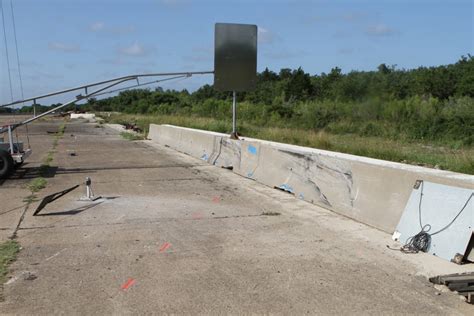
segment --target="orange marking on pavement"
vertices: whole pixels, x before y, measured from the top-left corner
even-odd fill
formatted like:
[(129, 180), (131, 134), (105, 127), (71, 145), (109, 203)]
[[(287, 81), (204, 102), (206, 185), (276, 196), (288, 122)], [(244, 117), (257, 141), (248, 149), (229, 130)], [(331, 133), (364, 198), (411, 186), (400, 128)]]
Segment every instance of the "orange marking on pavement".
[(121, 287), (122, 290), (126, 290), (132, 286), (135, 282), (136, 281), (132, 278), (129, 278), (126, 283), (124, 283)]
[(166, 242), (165, 242), (160, 249), (159, 252), (163, 252), (167, 250), (171, 245), (170, 243)]

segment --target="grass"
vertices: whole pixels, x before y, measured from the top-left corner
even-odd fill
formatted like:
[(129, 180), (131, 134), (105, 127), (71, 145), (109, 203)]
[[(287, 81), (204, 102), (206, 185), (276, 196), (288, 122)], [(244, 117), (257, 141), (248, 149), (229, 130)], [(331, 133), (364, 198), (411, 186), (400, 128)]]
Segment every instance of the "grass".
[(54, 160), (54, 154), (56, 153), (56, 149), (58, 145), (59, 141), (63, 136), (65, 131), (66, 125), (66, 123), (62, 123), (58, 128), (58, 130), (55, 134), (52, 147), (48, 152), (39, 168), (39, 172), (41, 176), (47, 176), (49, 171), (51, 162)]
[(66, 124), (67, 123), (62, 123), (59, 127), (58, 129), (57, 136), (57, 137), (61, 138), (60, 137), (64, 135)]
[[(294, 128), (256, 126), (245, 122), (239, 122), (238, 127), (239, 132), (245, 136), (279, 142), (339, 152), (404, 163), (459, 172), (469, 174), (474, 174), (474, 147), (453, 148), (430, 142), (416, 142), (403, 139), (390, 139), (379, 137), (360, 136), (355, 134), (333, 134), (324, 130), (306, 130)], [(230, 132), (232, 127), (230, 119), (226, 121), (210, 118), (186, 116), (110, 114), (110, 117), (104, 117), (108, 123), (115, 123), (134, 122), (148, 134), (149, 124), (167, 124), (226, 133)]]
[(28, 196), (24, 198), (23, 197), (23, 202), (29, 204), (34, 202), (38, 200), (36, 195), (32, 193)]
[(131, 141), (142, 140), (144, 139), (144, 136), (139, 134), (137, 134), (126, 132), (121, 132), (120, 134), (123, 138)]
[[(1, 243), (0, 244), (0, 285), (1, 285), (6, 281), (5, 278), (8, 272), (8, 268), (9, 264), (13, 262), (15, 260), (20, 248), (19, 244), (15, 241), (11, 240)], [(0, 297), (1, 299), (1, 294)]]
[(260, 215), (267, 216), (277, 216), (281, 215), (281, 213), (272, 211), (268, 211), (264, 212)]
[(47, 181), (44, 177), (48, 175), (50, 171), (50, 163), (54, 160), (54, 156), (59, 141), (63, 136), (65, 131), (66, 125), (66, 121), (58, 127), (58, 130), (55, 134), (52, 146), (43, 159), (43, 161), (39, 168), (40, 177), (33, 179), (26, 185), (26, 188), (30, 190), (31, 194), (24, 198), (23, 201), (29, 204), (36, 201), (37, 197), (35, 194), (46, 187)]
[(27, 188), (33, 193), (35, 193), (46, 187), (47, 183), (47, 180), (42, 177), (38, 177), (38, 178), (33, 179), (28, 183)]
[(47, 154), (47, 155), (43, 161), (43, 165), (49, 166), (49, 164), (53, 161), (54, 157), (53, 158), (54, 152), (55, 151), (49, 151)]

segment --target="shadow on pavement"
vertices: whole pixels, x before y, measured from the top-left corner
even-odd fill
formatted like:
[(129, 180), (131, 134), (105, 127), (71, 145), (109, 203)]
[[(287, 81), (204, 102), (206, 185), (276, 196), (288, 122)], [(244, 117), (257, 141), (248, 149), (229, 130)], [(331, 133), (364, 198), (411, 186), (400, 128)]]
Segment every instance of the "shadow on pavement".
[(70, 210), (58, 212), (54, 212), (38, 214), (35, 216), (51, 216), (70, 215), (75, 215), (92, 208), (104, 202), (102, 200), (101, 202), (95, 203), (88, 205), (83, 206)]

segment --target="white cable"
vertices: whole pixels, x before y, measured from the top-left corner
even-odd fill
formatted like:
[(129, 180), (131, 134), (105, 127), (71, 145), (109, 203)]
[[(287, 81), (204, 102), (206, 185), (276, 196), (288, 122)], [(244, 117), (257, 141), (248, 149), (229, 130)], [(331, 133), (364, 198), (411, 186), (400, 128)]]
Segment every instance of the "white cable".
[[(24, 92), (23, 87), (21, 70), (20, 63), (18, 47), (17, 39), (16, 26), (14, 14), (13, 1), (14, 0), (10, 0), (11, 11), (13, 27), (14, 39), (16, 51), (17, 63), (19, 78), (20, 88), (22, 101), (24, 98)], [(24, 106), (24, 101), (23, 104)]]
[(10, 90), (11, 98), (11, 102), (13, 102), (13, 91), (11, 77), (10, 63), (9, 58), (8, 47), (6, 31), (5, 24), (5, 20), (3, 6), (3, 0), (0, 0), (0, 8), (2, 16), (3, 31), (5, 44), (6, 54), (7, 65), (9, 80)]

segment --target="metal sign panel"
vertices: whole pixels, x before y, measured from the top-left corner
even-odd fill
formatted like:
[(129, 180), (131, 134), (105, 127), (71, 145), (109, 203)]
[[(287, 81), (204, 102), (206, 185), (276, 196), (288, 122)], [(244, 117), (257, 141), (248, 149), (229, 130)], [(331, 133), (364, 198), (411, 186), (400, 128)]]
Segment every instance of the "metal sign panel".
[[(432, 228), (427, 232), (432, 234), (431, 244), (428, 250), (429, 253), (448, 260), (453, 259), (458, 253), (464, 255), (473, 232), (474, 222), (474, 201), (471, 197), (474, 191), (470, 189), (461, 188), (433, 183), (424, 181), (420, 188), (414, 188), (393, 237), (397, 236), (401, 243), (406, 243), (410, 237), (421, 231), (420, 222), (422, 226), (429, 224)], [(447, 227), (438, 233), (435, 233), (445, 227)]]
[(255, 88), (257, 77), (256, 78), (257, 60), (257, 25), (240, 24), (216, 23), (215, 28), (215, 43), (214, 66), (214, 86), (217, 90), (224, 91), (247, 91)]

